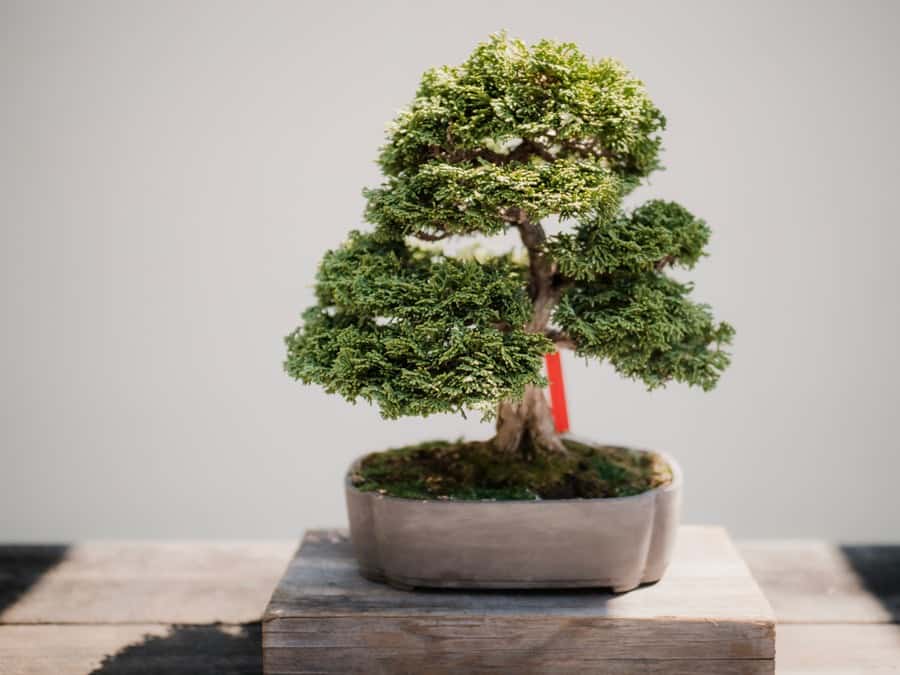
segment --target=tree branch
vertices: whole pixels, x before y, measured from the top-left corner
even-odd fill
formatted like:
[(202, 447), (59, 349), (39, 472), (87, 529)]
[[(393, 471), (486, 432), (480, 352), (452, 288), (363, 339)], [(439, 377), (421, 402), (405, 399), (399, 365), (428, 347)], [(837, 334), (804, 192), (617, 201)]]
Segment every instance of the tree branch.
[(553, 162), (557, 159), (547, 148), (533, 140), (523, 140), (514, 150), (507, 155), (507, 162), (514, 161), (522, 161), (526, 160), (532, 156), (536, 156), (548, 162)]
[(659, 272), (663, 270), (667, 266), (673, 263), (675, 259), (673, 255), (667, 255), (655, 263), (654, 267), (655, 271)]
[(545, 336), (549, 338), (556, 346), (573, 350), (577, 348), (576, 342), (565, 332), (553, 329), (545, 331)]
[(557, 265), (546, 253), (543, 248), (546, 235), (540, 223), (531, 222), (523, 209), (513, 207), (505, 210), (506, 216), (516, 223), (522, 242), (528, 251), (529, 263), (529, 293), (533, 303), (533, 313), (531, 321), (526, 325), (526, 331), (540, 333), (545, 331), (553, 310), (558, 301), (562, 289), (554, 283), (557, 272)]
[[(431, 146), (428, 151), (430, 156), (453, 164), (458, 163), (482, 160), (501, 166), (513, 162), (526, 162), (533, 157), (538, 157), (547, 162), (551, 163), (559, 159), (559, 155), (552, 152), (548, 147), (533, 139), (524, 139), (508, 153), (502, 153), (486, 148), (480, 148), (476, 150), (458, 150), (448, 151), (439, 146)], [(600, 149), (596, 139), (586, 139), (582, 141), (566, 141), (560, 144), (563, 148), (581, 157), (604, 157), (612, 159), (614, 155)]]
[(439, 241), (448, 237), (452, 234), (445, 230), (438, 233), (430, 233), (419, 230), (411, 235), (422, 240), (432, 242)]

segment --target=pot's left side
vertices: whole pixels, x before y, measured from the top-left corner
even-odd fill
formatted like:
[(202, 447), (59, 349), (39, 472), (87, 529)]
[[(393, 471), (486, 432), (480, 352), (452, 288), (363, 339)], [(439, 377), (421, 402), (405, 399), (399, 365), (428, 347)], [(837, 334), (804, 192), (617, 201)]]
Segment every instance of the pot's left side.
[(359, 568), (360, 573), (365, 577), (374, 580), (382, 580), (383, 574), (377, 538), (377, 528), (375, 527), (373, 501), (370, 494), (359, 491), (350, 485), (348, 475), (345, 491), (350, 530), (350, 539)]

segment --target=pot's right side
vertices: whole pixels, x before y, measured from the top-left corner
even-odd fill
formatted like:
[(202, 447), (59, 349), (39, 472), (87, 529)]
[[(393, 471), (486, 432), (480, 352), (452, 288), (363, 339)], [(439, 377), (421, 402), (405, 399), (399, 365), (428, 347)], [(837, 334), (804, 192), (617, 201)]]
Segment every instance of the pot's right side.
[(672, 557), (680, 522), (683, 485), (683, 477), (681, 468), (675, 460), (667, 454), (660, 453), (672, 470), (672, 482), (656, 491), (655, 506), (653, 527), (645, 570), (641, 583), (657, 582), (663, 575)]

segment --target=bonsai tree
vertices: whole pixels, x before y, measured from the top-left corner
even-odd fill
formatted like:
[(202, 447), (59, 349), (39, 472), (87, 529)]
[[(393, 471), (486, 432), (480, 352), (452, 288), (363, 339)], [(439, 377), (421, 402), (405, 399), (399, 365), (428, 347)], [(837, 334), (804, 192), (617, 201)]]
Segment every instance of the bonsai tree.
[[(642, 380), (651, 390), (673, 379), (710, 390), (729, 361), (726, 346), (734, 333), (728, 324), (715, 322), (707, 306), (690, 300), (691, 286), (666, 275), (671, 266), (692, 267), (703, 254), (710, 232), (705, 223), (674, 202), (654, 200), (626, 212), (622, 199), (659, 165), (659, 153), (665, 118), (648, 97), (643, 84), (614, 59), (590, 60), (574, 44), (541, 41), (531, 47), (500, 34), (479, 45), (461, 66), (431, 69), (423, 75), (415, 100), (393, 122), (378, 161), (386, 178), (381, 186), (366, 191), (368, 232), (353, 232), (343, 246), (326, 254), (317, 273), (316, 304), (303, 314), (303, 324), (287, 337), (286, 372), (303, 382), (323, 385), (326, 391), (377, 403), (384, 418), (479, 409), (488, 418), (496, 415), (496, 436), (490, 441), (496, 452), (529, 456), (567, 452), (555, 429), (543, 389), (542, 365), (544, 354), (565, 347), (584, 357), (609, 361), (621, 375)], [(472, 235), (494, 235), (515, 229), (525, 250), (496, 256), (472, 251), (454, 257), (441, 252), (433, 242)], [(540, 222), (552, 216), (572, 225), (549, 237)]]

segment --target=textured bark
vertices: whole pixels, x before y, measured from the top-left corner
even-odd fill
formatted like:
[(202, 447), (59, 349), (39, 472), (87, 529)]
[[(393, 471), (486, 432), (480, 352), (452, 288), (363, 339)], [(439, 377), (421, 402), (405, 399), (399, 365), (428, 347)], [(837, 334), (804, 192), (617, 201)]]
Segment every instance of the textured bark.
[[(566, 449), (556, 431), (549, 404), (540, 388), (528, 385), (522, 401), (502, 401), (498, 408), (497, 431), (494, 442), (499, 451), (512, 453), (518, 452), (526, 456), (532, 456), (541, 452), (567, 453)], [(529, 256), (529, 292), (533, 305), (533, 316), (524, 329), (529, 332), (546, 334), (553, 310), (557, 303), (562, 289), (558, 282), (556, 266), (542, 248), (546, 235), (541, 225), (530, 221), (523, 210), (516, 208), (506, 209), (504, 217), (516, 225)]]
[(555, 429), (550, 407), (541, 389), (528, 384), (522, 401), (502, 401), (498, 409), (497, 430), (494, 442), (499, 451), (509, 453), (519, 453), (527, 457), (531, 457), (541, 452), (551, 452), (568, 453)]

